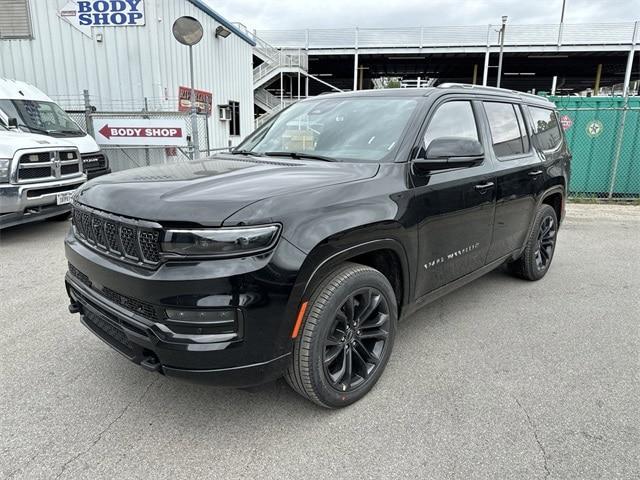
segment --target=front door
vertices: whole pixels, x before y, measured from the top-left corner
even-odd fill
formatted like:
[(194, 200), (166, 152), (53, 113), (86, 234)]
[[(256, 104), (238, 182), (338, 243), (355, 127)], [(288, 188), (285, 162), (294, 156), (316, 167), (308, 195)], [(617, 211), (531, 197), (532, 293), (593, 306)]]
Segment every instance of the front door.
[[(495, 200), (495, 180), (490, 157), (478, 166), (433, 172), (427, 176), (412, 174), (415, 196), (412, 211), (416, 212), (419, 244), (419, 263), (415, 294), (417, 298), (484, 266), (491, 239)], [(423, 149), (427, 149), (432, 140), (442, 137), (461, 137), (479, 140), (484, 144), (484, 135), (478, 127), (479, 104), (465, 99), (452, 99), (436, 105), (421, 140)]]

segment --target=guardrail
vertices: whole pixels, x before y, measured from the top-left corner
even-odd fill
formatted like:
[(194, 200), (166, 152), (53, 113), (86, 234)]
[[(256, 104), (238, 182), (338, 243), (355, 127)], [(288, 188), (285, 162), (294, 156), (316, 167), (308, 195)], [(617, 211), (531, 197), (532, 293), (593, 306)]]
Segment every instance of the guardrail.
[[(396, 28), (358, 28), (271, 30), (261, 30), (255, 34), (270, 45), (283, 48), (324, 49), (343, 48), (426, 47), (480, 47), (498, 45), (498, 32), (500, 25), (489, 25), (481, 26), (431, 26)], [(582, 45), (586, 46), (611, 45), (631, 45), (634, 40), (634, 22), (619, 23), (573, 24), (506, 25), (505, 46), (519, 46)]]

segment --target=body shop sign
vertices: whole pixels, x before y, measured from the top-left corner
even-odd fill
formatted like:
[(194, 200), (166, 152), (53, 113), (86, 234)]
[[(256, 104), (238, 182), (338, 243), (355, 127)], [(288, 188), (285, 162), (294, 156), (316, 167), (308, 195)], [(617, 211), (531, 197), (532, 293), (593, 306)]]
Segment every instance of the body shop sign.
[(59, 13), (59, 16), (79, 29), (95, 26), (145, 26), (144, 0), (72, 0), (67, 3)]
[(184, 119), (169, 120), (165, 119), (113, 119), (102, 118), (92, 120), (97, 143), (104, 145), (160, 146), (187, 146), (186, 129), (186, 123)]

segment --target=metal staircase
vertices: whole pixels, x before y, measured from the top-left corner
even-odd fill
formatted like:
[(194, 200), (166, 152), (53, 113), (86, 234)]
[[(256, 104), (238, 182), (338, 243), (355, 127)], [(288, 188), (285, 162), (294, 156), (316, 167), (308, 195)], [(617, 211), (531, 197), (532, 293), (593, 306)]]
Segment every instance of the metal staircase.
[(254, 55), (263, 62), (253, 69), (254, 103), (267, 113), (260, 116), (262, 123), (266, 117), (279, 111), (297, 100), (297, 98), (285, 97), (278, 97), (267, 91), (266, 87), (282, 74), (293, 74), (308, 75), (308, 56), (302, 49), (290, 50), (276, 48), (255, 35), (255, 33), (250, 31), (242, 24), (235, 24), (254, 40), (256, 44), (253, 50)]

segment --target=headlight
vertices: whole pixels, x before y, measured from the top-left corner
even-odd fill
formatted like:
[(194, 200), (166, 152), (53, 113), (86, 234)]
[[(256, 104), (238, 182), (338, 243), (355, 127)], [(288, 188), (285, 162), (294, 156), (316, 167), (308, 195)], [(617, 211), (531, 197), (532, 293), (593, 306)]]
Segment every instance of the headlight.
[(178, 229), (166, 231), (161, 245), (163, 253), (175, 254), (187, 256), (236, 256), (260, 253), (272, 248), (276, 243), (280, 229), (279, 225), (265, 225), (267, 226), (200, 229)]
[(9, 182), (10, 166), (11, 160), (9, 159), (0, 159), (0, 182), (7, 183)]

